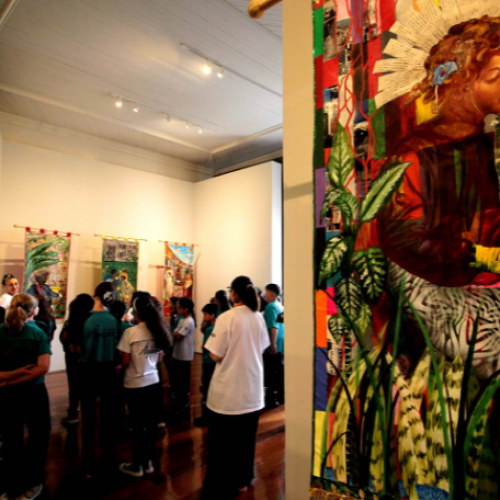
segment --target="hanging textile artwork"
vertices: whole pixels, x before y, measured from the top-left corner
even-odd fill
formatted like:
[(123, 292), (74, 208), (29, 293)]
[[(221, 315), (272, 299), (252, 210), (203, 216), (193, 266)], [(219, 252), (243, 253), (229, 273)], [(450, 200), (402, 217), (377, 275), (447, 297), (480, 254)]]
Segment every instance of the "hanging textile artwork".
[(138, 259), (139, 255), (139, 243), (134, 240), (122, 240), (103, 238), (102, 265), (102, 280), (113, 283), (117, 289), (118, 299), (124, 302), (128, 306), (132, 305), (130, 303), (132, 295), (137, 288)]
[(500, 142), (500, 1), (491, 0), (317, 0), (313, 2), (316, 103), (315, 138), (315, 299), (316, 315), (314, 429), (314, 456), (311, 498), (480, 499), (498, 498), (500, 491), (500, 396), (500, 204), (499, 200)]
[(44, 297), (52, 307), (54, 317), (58, 319), (65, 317), (68, 279), (68, 267), (71, 235), (66, 236), (55, 234), (46, 234), (43, 230), (36, 232), (27, 230), (25, 240), (25, 262), (24, 285), (25, 293)]
[(165, 264), (163, 284), (164, 304), (164, 315), (169, 320), (173, 310), (172, 297), (178, 298), (183, 297), (193, 298), (193, 282), (194, 260), (194, 245), (188, 245), (176, 243), (165, 242)]

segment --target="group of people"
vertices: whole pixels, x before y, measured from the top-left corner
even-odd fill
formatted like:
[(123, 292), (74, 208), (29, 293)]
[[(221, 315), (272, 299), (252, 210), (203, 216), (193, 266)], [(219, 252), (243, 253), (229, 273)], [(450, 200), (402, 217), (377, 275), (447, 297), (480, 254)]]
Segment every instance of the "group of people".
[[(131, 461), (118, 466), (123, 473), (137, 478), (155, 471), (153, 461), (157, 428), (169, 420), (189, 415), (191, 370), (194, 353), (196, 323), (192, 299), (185, 297), (175, 299), (175, 308), (168, 325), (163, 315), (161, 303), (147, 292), (135, 291), (129, 308), (118, 300), (115, 286), (108, 281), (97, 285), (93, 295), (80, 294), (69, 304), (69, 315), (59, 335), (65, 352), (69, 394), (68, 416), (62, 422), (69, 427), (82, 420), (82, 461), (84, 478), (91, 480), (98, 472), (114, 466), (114, 449), (117, 432), (128, 408), (128, 424), (131, 431)], [(203, 415), (194, 421), (196, 425), (208, 425), (208, 461), (202, 496), (206, 499), (232, 497), (247, 488), (252, 480), (257, 429), (260, 410), (283, 403), (283, 307), (278, 300), (281, 292), (277, 285), (269, 284), (262, 295), (248, 277), (240, 276), (233, 281), (229, 294), (221, 290), (203, 309), (203, 371), (201, 389), (203, 400)], [(0, 331), (0, 400), (10, 411), (0, 413), (0, 431), (5, 477), (2, 500), (35, 499), (41, 494), (50, 433), (50, 406), (44, 378), (50, 367), (52, 334), (39, 318), (43, 297), (19, 292), (19, 284), (13, 275), (5, 275), (3, 282), (7, 292), (0, 300), (6, 312)], [(168, 372), (171, 395), (165, 411), (161, 372), (162, 360)], [(102, 462), (98, 469), (96, 458), (96, 426), (99, 405)], [(24, 447), (24, 426), (30, 435)]]

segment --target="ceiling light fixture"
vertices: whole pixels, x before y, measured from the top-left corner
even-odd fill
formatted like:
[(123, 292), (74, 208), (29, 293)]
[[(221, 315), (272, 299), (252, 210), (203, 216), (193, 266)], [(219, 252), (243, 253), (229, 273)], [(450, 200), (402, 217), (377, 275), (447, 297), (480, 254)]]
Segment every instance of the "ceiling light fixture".
[(199, 135), (200, 134), (203, 134), (203, 128), (200, 126), (198, 130)]
[(186, 121), (185, 128), (188, 129), (190, 128), (190, 124), (187, 122)]
[(123, 101), (121, 97), (118, 97), (118, 98), (115, 103), (116, 107), (121, 108), (123, 105)]
[(139, 111), (139, 105), (137, 104), (135, 104), (133, 108), (133, 111), (136, 113), (140, 112)]
[(211, 62), (207, 59), (205, 60), (205, 64), (203, 67), (203, 72), (208, 75), (211, 74), (212, 70), (212, 66)]
[(219, 79), (220, 78), (223, 78), (225, 72), (224, 68), (221, 67), (218, 71), (217, 75)]

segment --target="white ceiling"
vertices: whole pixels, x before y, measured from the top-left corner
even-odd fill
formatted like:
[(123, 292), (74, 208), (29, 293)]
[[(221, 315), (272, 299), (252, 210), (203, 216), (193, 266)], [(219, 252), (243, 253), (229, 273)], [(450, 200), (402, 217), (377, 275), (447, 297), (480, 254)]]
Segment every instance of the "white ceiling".
[[(242, 140), (247, 151), (249, 144), (261, 144), (269, 128), (276, 142), (276, 129), (282, 123), (282, 49), (280, 11), (270, 11), (258, 22), (251, 20), (246, 12), (247, 0), (20, 0), (0, 32), (0, 110), (69, 129), (151, 150), (192, 162), (218, 167), (213, 151), (220, 153), (228, 145), (235, 149)], [(201, 72), (205, 60), (195, 54), (201, 54), (224, 66), (226, 71), (223, 79)], [(116, 107), (110, 92), (131, 101), (143, 103), (138, 114), (132, 111), (132, 104), (125, 103), (121, 110)], [(195, 127), (185, 128), (185, 121), (203, 127), (203, 135)], [(172, 120), (168, 122), (164, 113), (172, 114)], [(181, 47), (181, 42), (192, 50)], [(268, 147), (276, 149), (279, 143)]]

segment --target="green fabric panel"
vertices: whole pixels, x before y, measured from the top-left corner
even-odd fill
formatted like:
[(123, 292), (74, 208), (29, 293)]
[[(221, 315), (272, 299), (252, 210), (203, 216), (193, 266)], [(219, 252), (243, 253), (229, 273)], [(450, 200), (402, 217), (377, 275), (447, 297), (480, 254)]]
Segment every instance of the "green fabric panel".
[(323, 27), (324, 19), (324, 11), (322, 6), (314, 11), (314, 57), (317, 57), (323, 54), (323, 33), (324, 25)]

